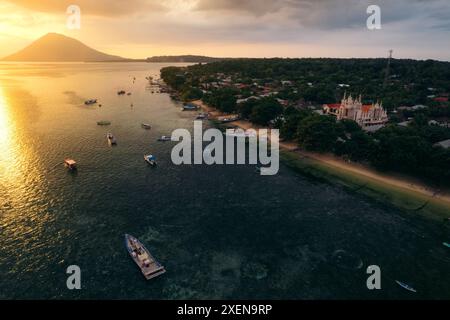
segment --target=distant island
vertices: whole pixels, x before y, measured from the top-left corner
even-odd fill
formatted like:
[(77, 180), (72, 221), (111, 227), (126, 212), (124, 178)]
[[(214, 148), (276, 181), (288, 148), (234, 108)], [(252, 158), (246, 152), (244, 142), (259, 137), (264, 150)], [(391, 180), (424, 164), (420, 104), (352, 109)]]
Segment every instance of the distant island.
[(42, 62), (111, 62), (115, 61), (119, 62), (130, 61), (127, 59), (117, 56), (106, 54), (91, 48), (77, 40), (57, 33), (48, 33), (48, 34), (40, 38), (18, 52), (6, 57), (1, 60), (6, 61), (19, 61)]
[(227, 60), (227, 58), (217, 58), (204, 56), (192, 55), (181, 55), (179, 56), (156, 56), (147, 58), (146, 62), (168, 63), (208, 63), (215, 62), (223, 60)]
[(57, 33), (49, 33), (35, 41), (23, 49), (2, 59), (2, 61), (31, 62), (138, 62), (161, 63), (208, 63), (226, 60), (225, 58), (217, 58), (204, 56), (194, 55), (164, 56), (155, 56), (144, 59), (129, 59), (118, 56), (107, 54), (94, 49), (86, 45), (80, 41)]

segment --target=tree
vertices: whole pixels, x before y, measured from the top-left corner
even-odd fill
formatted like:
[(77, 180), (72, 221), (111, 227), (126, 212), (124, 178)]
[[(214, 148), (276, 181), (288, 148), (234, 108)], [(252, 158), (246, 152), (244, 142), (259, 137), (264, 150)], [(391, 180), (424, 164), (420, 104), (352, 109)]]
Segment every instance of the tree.
[(333, 151), (336, 141), (338, 137), (336, 127), (336, 121), (333, 117), (318, 115), (311, 115), (300, 122), (298, 133), (299, 141), (300, 145), (308, 150), (324, 152), (329, 152)]
[(283, 108), (277, 100), (273, 98), (264, 98), (257, 101), (256, 105), (254, 106), (250, 115), (250, 120), (254, 123), (262, 125), (268, 125), (271, 120), (273, 120), (283, 113)]

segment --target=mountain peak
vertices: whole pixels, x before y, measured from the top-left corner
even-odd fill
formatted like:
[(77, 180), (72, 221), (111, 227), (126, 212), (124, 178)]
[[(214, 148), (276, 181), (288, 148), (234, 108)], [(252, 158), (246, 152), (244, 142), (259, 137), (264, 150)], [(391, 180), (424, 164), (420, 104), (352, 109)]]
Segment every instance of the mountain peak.
[(59, 62), (84, 62), (107, 61), (120, 61), (125, 59), (121, 57), (106, 54), (91, 48), (87, 46), (78, 40), (58, 33), (48, 33), (18, 52), (2, 59), (8, 61)]

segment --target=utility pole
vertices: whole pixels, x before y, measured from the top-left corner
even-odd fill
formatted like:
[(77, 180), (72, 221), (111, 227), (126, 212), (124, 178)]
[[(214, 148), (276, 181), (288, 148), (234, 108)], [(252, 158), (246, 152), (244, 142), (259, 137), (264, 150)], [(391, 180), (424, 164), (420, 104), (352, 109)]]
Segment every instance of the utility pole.
[(390, 72), (391, 62), (393, 54), (393, 49), (389, 50), (389, 56), (386, 71), (383, 87), (384, 90), (387, 86), (389, 80)]

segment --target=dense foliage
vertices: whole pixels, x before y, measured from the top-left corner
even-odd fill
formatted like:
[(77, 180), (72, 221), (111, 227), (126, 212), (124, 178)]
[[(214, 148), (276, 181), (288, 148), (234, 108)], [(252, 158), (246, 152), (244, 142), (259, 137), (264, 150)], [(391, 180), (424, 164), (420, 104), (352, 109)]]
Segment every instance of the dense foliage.
[[(243, 118), (262, 125), (270, 124), (280, 129), (281, 137), (287, 140), (297, 140), (300, 146), (308, 150), (320, 152), (331, 152), (350, 160), (368, 163), (381, 170), (400, 172), (424, 179), (437, 185), (450, 186), (450, 150), (435, 146), (437, 142), (450, 139), (450, 129), (436, 125), (430, 125), (429, 120), (436, 118), (450, 118), (450, 105), (432, 100), (433, 94), (446, 93), (450, 92), (450, 63), (434, 61), (392, 60), (390, 76), (385, 83), (387, 59), (234, 59), (183, 68), (166, 68), (162, 70), (162, 78), (172, 87), (182, 93), (184, 98), (198, 97), (200, 93), (199, 87), (206, 84), (218, 82), (218, 76), (232, 78), (232, 83), (244, 84), (240, 90), (233, 86), (211, 89), (202, 97), (205, 102), (225, 112), (238, 112)], [(391, 115), (390, 125), (372, 134), (363, 131), (357, 123), (349, 120), (337, 121), (334, 117), (320, 115), (307, 108), (282, 107), (276, 98), (291, 101), (305, 101), (314, 105), (339, 101), (345, 91), (357, 95), (363, 95), (366, 104), (381, 99), (385, 107), (392, 110), (403, 105), (410, 106), (425, 103), (429, 108), (416, 110), (408, 109)], [(254, 85), (256, 81), (259, 86), (265, 86), (269, 83), (278, 90), (276, 96), (255, 99), (251, 98), (237, 104), (237, 97), (251, 97), (251, 92), (245, 88), (245, 84)], [(412, 118), (407, 127), (394, 124)], [(283, 81), (289, 81), (291, 85), (287, 88), (282, 85)]]

